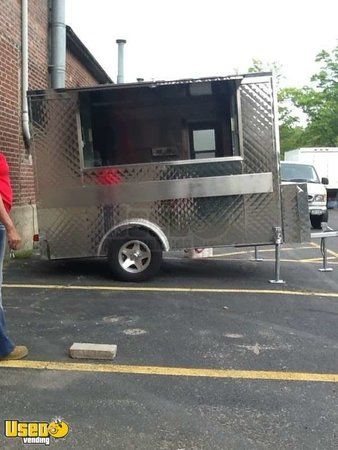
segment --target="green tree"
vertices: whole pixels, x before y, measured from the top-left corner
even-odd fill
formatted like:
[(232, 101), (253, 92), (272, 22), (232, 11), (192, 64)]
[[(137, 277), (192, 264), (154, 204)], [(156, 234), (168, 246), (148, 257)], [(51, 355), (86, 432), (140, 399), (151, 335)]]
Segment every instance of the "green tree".
[(258, 59), (254, 59), (252, 60), (252, 64), (249, 68), (248, 71), (249, 73), (266, 72), (273, 72), (274, 75), (276, 80), (277, 87), (279, 86), (280, 82), (283, 78), (282, 71), (282, 66), (277, 62), (276, 61), (272, 62), (263, 62), (262, 60)]
[(284, 159), (284, 153), (288, 150), (306, 146), (306, 130), (300, 123), (299, 115), (297, 114), (297, 110), (293, 103), (289, 97), (289, 88), (284, 88), (279, 90), (278, 95), (279, 126), (281, 158)]
[[(338, 45), (332, 52), (322, 51), (317, 55), (316, 60), (320, 65), (320, 69), (318, 73), (312, 76), (309, 86), (305, 86), (302, 88), (284, 88), (278, 90), (281, 153), (283, 155), (285, 151), (298, 147), (327, 146), (338, 146)], [(249, 68), (249, 72), (269, 71), (273, 70), (277, 76), (277, 88), (279, 85), (278, 81), (282, 78), (280, 65), (277, 63), (263, 63), (261, 60), (253, 59), (252, 66)], [(306, 119), (306, 123), (303, 127), (300, 123), (298, 112), (302, 112)]]
[[(307, 119), (307, 123), (304, 129), (301, 146), (338, 146), (338, 45), (331, 53), (323, 50), (317, 56), (316, 60), (321, 66), (319, 72), (312, 76), (310, 85), (300, 89), (294, 88), (287, 88), (283, 90), (282, 95), (284, 101), (289, 100), (295, 108), (297, 108), (305, 114)], [(291, 125), (291, 129), (295, 129), (295, 135), (298, 132), (297, 127)]]

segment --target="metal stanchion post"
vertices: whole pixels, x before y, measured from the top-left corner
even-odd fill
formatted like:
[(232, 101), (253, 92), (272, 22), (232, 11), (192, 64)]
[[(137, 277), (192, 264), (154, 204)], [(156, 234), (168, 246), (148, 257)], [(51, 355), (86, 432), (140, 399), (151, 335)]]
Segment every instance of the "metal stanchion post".
[(321, 243), (320, 248), (323, 258), (323, 267), (319, 269), (317, 269), (321, 272), (329, 272), (333, 271), (333, 268), (327, 267), (327, 255), (326, 240), (327, 238), (338, 237), (338, 231), (336, 230), (332, 230), (328, 225), (326, 222), (322, 222), (321, 227), (322, 225), (322, 231), (320, 232), (311, 233), (311, 238), (314, 239), (321, 239)]
[(321, 251), (323, 258), (323, 267), (319, 269), (317, 269), (321, 272), (330, 272), (334, 269), (327, 267), (327, 257), (326, 242), (326, 238), (322, 237), (321, 240)]
[(258, 246), (255, 246), (254, 249), (254, 258), (251, 260), (255, 262), (259, 262), (264, 261), (262, 260), (264, 259), (259, 257)]
[(282, 240), (282, 232), (280, 227), (276, 227), (275, 230), (276, 239), (275, 240), (275, 279), (273, 280), (269, 280), (270, 283), (277, 284), (283, 284), (286, 282), (280, 278), (280, 252)]

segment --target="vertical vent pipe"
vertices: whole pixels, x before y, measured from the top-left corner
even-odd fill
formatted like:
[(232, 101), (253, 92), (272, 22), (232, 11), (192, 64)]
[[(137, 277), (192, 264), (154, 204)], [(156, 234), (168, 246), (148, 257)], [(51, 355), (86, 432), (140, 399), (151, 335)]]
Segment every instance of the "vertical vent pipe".
[(21, 84), (22, 106), (22, 128), (23, 132), (24, 140), (28, 147), (31, 138), (29, 126), (28, 99), (27, 101), (28, 79), (28, 0), (22, 0), (21, 25), (21, 39), (22, 43), (21, 50)]
[(50, 25), (51, 39), (51, 87), (55, 89), (65, 87), (66, 61), (66, 36), (65, 13), (65, 0), (52, 0), (51, 7)]
[(126, 40), (122, 39), (117, 39), (116, 42), (118, 45), (118, 69), (117, 82), (118, 84), (123, 83), (124, 83), (124, 45), (126, 44)]

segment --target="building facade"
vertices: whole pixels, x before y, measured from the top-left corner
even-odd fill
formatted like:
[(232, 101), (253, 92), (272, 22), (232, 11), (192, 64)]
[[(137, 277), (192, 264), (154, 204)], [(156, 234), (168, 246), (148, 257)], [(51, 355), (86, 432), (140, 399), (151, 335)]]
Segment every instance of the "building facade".
[[(0, 17), (0, 151), (6, 155), (10, 167), (14, 196), (14, 204), (12, 215), (17, 226), (23, 237), (24, 244), (23, 248), (28, 249), (32, 247), (32, 237), (37, 228), (35, 209), (35, 187), (33, 166), (29, 146), (24, 140), (22, 130), (22, 24), (22, 0), (1, 0)], [(51, 0), (28, 0), (28, 86), (29, 90), (50, 88), (50, 51), (49, 24)], [(66, 87), (75, 87), (108, 83), (113, 82), (83, 44), (70, 27), (66, 27)]]

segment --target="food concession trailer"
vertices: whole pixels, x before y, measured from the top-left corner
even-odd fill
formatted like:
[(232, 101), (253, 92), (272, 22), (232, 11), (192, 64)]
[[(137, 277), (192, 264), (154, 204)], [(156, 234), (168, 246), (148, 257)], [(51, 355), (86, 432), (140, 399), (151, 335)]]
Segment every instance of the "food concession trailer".
[(82, 88), (36, 91), (29, 93), (33, 138), (33, 154), (36, 178), (38, 218), (41, 254), (49, 259), (95, 257), (106, 257), (115, 276), (123, 280), (140, 281), (153, 276), (160, 267), (163, 251), (224, 246), (276, 246), (276, 281), (279, 281), (279, 247), (282, 242), (302, 242), (310, 239), (306, 185), (280, 184), (278, 133), (273, 77), (270, 73), (262, 73), (195, 79), (104, 85)]

